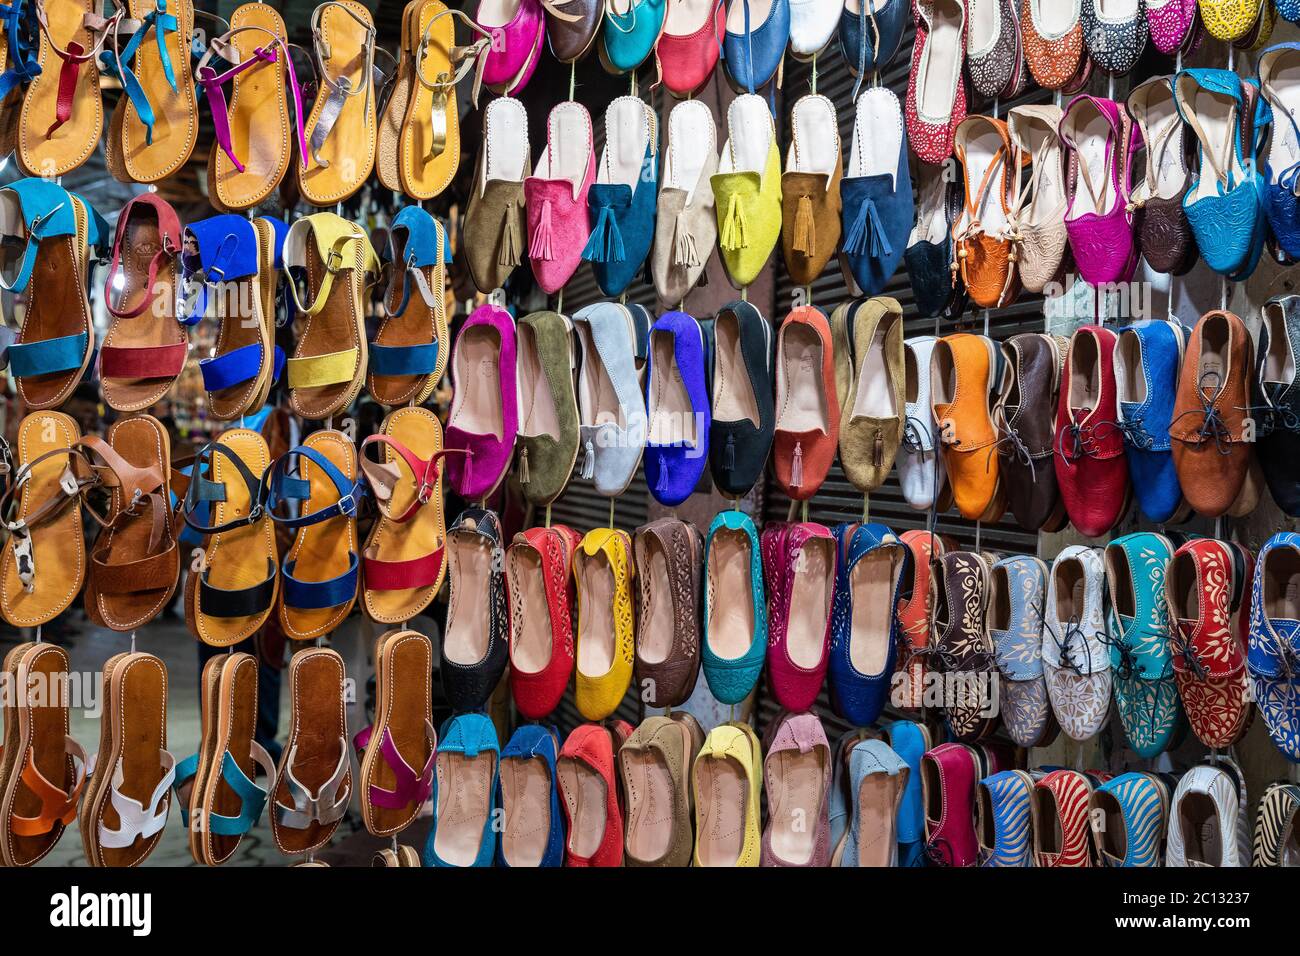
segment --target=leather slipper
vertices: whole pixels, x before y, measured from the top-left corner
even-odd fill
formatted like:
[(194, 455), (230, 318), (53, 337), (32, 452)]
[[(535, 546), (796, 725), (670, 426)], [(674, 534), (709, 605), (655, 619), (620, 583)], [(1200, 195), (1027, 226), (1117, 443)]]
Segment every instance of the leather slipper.
[(352, 786), (344, 701), (346, 668), (338, 652), (325, 648), (306, 648), (293, 655), (290, 662), (291, 720), (289, 735), (277, 772), (273, 794), (272, 831), (277, 847), (286, 855), (308, 853), (328, 843), (348, 809)]
[[(367, 437), (362, 446), (361, 468), (366, 477), (380, 514), (369, 535), (363, 554), (363, 599), (366, 612), (376, 621), (393, 624), (406, 622), (429, 606), (442, 584), (446, 570), (444, 557), (446, 538), (441, 461), (444, 455), (442, 428), (432, 410), (417, 406), (398, 409), (388, 414), (378, 434)], [(376, 444), (385, 446), (383, 462), (376, 462), (364, 456), (366, 447)]]
[(302, 197), (316, 206), (333, 206), (354, 194), (369, 178), (375, 162), (377, 120), (374, 72), (375, 28), (371, 12), (356, 0), (326, 0), (313, 11), (311, 26), (318, 65), (318, 95), (305, 126), (308, 139), (307, 165), (298, 172)]
[[(192, 635), (210, 646), (229, 647), (255, 634), (268, 619), (278, 597), (277, 550), (273, 523), (264, 511), (263, 480), (271, 462), (266, 442), (259, 432), (242, 428), (228, 429), (198, 452), (183, 506), (186, 522), (191, 528), (207, 536), (199, 572), (187, 575), (185, 598), (186, 621)], [(208, 503), (209, 526), (198, 524), (194, 514), (200, 502)]]
[(108, 20), (99, 15), (100, 0), (43, 0), (35, 6), (40, 30), (37, 60), (39, 69), (26, 91), (21, 111), (18, 144), (18, 161), (30, 175), (51, 178), (62, 176), (86, 162), (98, 144), (104, 123), (98, 57), (106, 37), (125, 12), (120, 8)]
[[(356, 527), (357, 508), (366, 486), (358, 479), (356, 449), (343, 433), (332, 430), (319, 430), (310, 435), (302, 445), (291, 449), (273, 462), (268, 482), (267, 513), (281, 527), (295, 532), (294, 542), (283, 560), (279, 620), (289, 638), (310, 639), (328, 634), (348, 616), (355, 602), (360, 571)], [(296, 503), (285, 516), (277, 512), (281, 503)]]
[(181, 558), (172, 506), (170, 474), (171, 451), (169, 434), (161, 422), (147, 414), (118, 419), (109, 428), (105, 440), (91, 434), (78, 441), (97, 478), (97, 483), (110, 489), (111, 497), (107, 516), (101, 517), (92, 509), (87, 508), (103, 529), (95, 541), (88, 570), (85, 603), (87, 614), (95, 623), (119, 632), (130, 632), (150, 622), (171, 600), (179, 578)]
[[(176, 172), (187, 162), (195, 146), (199, 124), (194, 78), (190, 71), (191, 39), (194, 33), (194, 8), (191, 0), (127, 0), (129, 19), (119, 17), (113, 31), (115, 40), (111, 55), (124, 90), (114, 110), (123, 114), (122, 122), (113, 124), (119, 131), (121, 152), (126, 172), (137, 182), (154, 183)], [(121, 40), (128, 24), (136, 27), (123, 46)]]
[(20, 422), (17, 439), (18, 472), (0, 507), (0, 513), (8, 514), (8, 499), (16, 493), (18, 500), (17, 514), (5, 523), (10, 535), (0, 559), (0, 611), (8, 623), (16, 627), (32, 627), (47, 623), (67, 609), (81, 589), (86, 575), (86, 554), (81, 522), (80, 491), (94, 479), (75, 475), (70, 461), (81, 454), (74, 446), (81, 434), (75, 420), (60, 412), (33, 412)]
[(420, 206), (407, 206), (397, 214), (389, 230), (389, 265), (392, 275), (383, 303), (385, 317), (369, 349), (368, 388), (374, 400), (386, 406), (422, 404), (429, 398), (446, 370), (449, 336), (446, 303), (446, 263), (449, 251), (443, 226)]
[[(273, 5), (259, 1), (239, 5), (231, 15), (229, 32), (213, 39), (195, 71), (211, 110), (215, 135), (208, 162), (209, 194), (226, 210), (243, 210), (263, 202), (277, 189), (290, 168), (296, 142), (300, 164), (305, 164), (307, 154), (301, 88), (290, 54), (285, 23)], [(215, 54), (232, 65), (220, 74), (208, 64)], [(228, 104), (224, 89), (226, 81), (232, 82), (232, 90)]]
[(7, 866), (31, 866), (52, 851), (66, 828), (76, 820), (78, 800), (85, 781), (85, 752), (70, 735), (68, 702), (65, 698), (69, 665), (67, 653), (59, 646), (41, 642), (24, 653), (17, 662), (15, 688), (31, 689), (17, 702), (17, 735), (14, 744), (14, 761), (0, 797), (0, 860)]
[(83, 850), (91, 866), (135, 866), (144, 861), (160, 842), (170, 809), (176, 762), (166, 748), (167, 674), (163, 661), (149, 653), (130, 653), (113, 656), (104, 667), (100, 749), (93, 762), (80, 820)]
[(361, 764), (363, 818), (368, 831), (375, 836), (391, 836), (408, 827), (431, 796), (438, 737), (431, 722), (431, 680), (433, 661), (432, 645), (428, 638), (412, 630), (386, 632), (378, 641), (376, 653), (376, 688), (375, 723), (356, 736), (356, 747), (364, 752)]
[[(298, 219), (289, 230), (285, 240), (283, 263), (290, 294), (301, 324), (293, 357), (287, 361), (289, 400), (295, 412), (306, 419), (324, 419), (346, 408), (358, 395), (365, 377), (368, 356), (365, 322), (368, 286), (380, 272), (378, 259), (363, 228), (332, 213), (319, 213)], [(306, 273), (308, 306), (299, 296), (294, 270)]]
[(176, 766), (176, 793), (188, 805), (182, 816), (190, 834), (190, 851), (198, 863), (217, 866), (232, 857), (241, 840), (256, 824), (266, 803), (267, 790), (254, 781), (258, 767), (269, 782), (274, 776), (276, 767), (263, 747), (254, 739), (257, 717), (258, 662), (252, 655), (240, 652), (212, 658), (205, 667), (202, 700), (203, 745), (201, 750)]
[(180, 221), (174, 208), (155, 193), (142, 193), (125, 204), (118, 217), (110, 267), (104, 281), (104, 302), (113, 319), (100, 350), (99, 375), (105, 403), (118, 411), (129, 412), (146, 409), (162, 399), (184, 368), (188, 355), (188, 339), (184, 325), (177, 321), (176, 298), (179, 285), (179, 256), (182, 243)]
[(88, 203), (51, 181), (28, 178), (0, 189), (0, 236), (18, 238), (25, 246), (14, 278), (0, 277), (0, 288), (19, 296), (26, 293), (27, 306), (18, 338), (9, 350), (10, 370), (21, 398), (29, 409), (55, 408), (65, 403), (80, 382), (94, 353), (94, 326), (87, 294), (92, 249), (98, 256), (101, 243), (107, 241), (107, 225)]

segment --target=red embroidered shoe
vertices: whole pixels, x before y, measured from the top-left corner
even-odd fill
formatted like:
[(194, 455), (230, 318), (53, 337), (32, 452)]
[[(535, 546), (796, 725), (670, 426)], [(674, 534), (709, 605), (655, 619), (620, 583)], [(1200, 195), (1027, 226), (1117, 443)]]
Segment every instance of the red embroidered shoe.
[(969, 746), (957, 743), (945, 743), (925, 753), (920, 764), (925, 814), (925, 852), (932, 864), (943, 866), (973, 866), (977, 863), (978, 845), (974, 822), (974, 805), (977, 770), (977, 756)]
[(517, 534), (506, 552), (505, 570), (509, 600), (510, 639), (509, 646), (511, 691), (518, 709), (527, 720), (539, 720), (550, 714), (557, 706), (567, 687), (574, 668), (571, 559), (582, 538), (567, 526), (557, 524), (547, 528), (535, 528)]
[(1100, 326), (1088, 325), (1076, 329), (1067, 352), (1058, 403), (1054, 460), (1057, 479), (1068, 516), (1078, 531), (1088, 537), (1099, 537), (1109, 531), (1127, 511), (1129, 495), (1128, 474), (1121, 431), (1117, 424), (1117, 394), (1112, 357), (1117, 339), (1116, 332)]
[(779, 705), (791, 712), (811, 709), (824, 683), (829, 661), (832, 598), (836, 576), (836, 541), (830, 530), (821, 524), (773, 522), (764, 527), (760, 541), (769, 607), (769, 643), (767, 655), (769, 682)]
[(1254, 559), (1241, 545), (1198, 537), (1177, 549), (1165, 575), (1165, 594), (1174, 626), (1171, 643), (1174, 675), (1192, 731), (1207, 748), (1227, 748), (1246, 734), (1254, 709), (1247, 696), (1246, 650), (1248, 634), (1248, 614), (1241, 612), (1252, 589)]
[(566, 821), (565, 865), (571, 867), (619, 867), (623, 865), (623, 830), (619, 796), (621, 792), (616, 780), (614, 766), (614, 750), (632, 730), (620, 720), (612, 731), (595, 724), (584, 724), (575, 728), (566, 739), (558, 758), (557, 775)]
[(1036, 782), (1031, 809), (1034, 839), (1034, 865), (1040, 867), (1091, 867), (1088, 812), (1093, 786), (1086, 775), (1078, 771), (1061, 769), (1050, 772)]
[(905, 106), (907, 133), (913, 151), (921, 161), (939, 165), (952, 154), (956, 127), (966, 115), (966, 94), (962, 80), (966, 25), (964, 0), (912, 0), (916, 29), (911, 72)]
[(707, 83), (717, 65), (725, 29), (726, 14), (722, 0), (677, 0), (668, 4), (663, 30), (654, 49), (663, 85), (677, 97), (691, 96)]

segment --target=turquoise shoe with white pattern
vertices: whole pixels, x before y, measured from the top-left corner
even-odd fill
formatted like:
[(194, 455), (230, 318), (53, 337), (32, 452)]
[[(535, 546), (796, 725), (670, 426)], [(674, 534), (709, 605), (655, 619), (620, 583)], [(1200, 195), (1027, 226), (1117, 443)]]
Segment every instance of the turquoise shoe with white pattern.
[(1031, 807), (1034, 791), (1034, 780), (1027, 771), (1009, 770), (991, 775), (979, 781), (976, 792), (977, 836), (979, 843), (979, 866), (984, 867), (1026, 867), (1032, 865), (1031, 828)]
[(1101, 864), (1114, 867), (1151, 867), (1160, 865), (1169, 812), (1170, 790), (1165, 780), (1155, 773), (1131, 772), (1119, 775), (1095, 790), (1091, 797), (1089, 819)]

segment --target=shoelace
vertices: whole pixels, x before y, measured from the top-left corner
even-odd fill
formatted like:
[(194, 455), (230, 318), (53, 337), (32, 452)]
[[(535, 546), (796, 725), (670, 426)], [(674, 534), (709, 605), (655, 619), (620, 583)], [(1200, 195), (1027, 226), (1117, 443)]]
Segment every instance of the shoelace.
[[(1092, 673), (1093, 663), (1090, 644), (1076, 613), (1066, 621), (1063, 639), (1054, 628), (1050, 627), (1046, 629), (1056, 646), (1061, 668), (1073, 670), (1077, 676), (1084, 676), (1084, 672), (1070, 654), (1070, 648), (1076, 639), (1082, 640), (1087, 657), (1088, 672)], [(1096, 631), (1093, 635), (1100, 643), (1105, 643), (1104, 631)]]
[(1209, 674), (1208, 670), (1201, 660), (1199, 654), (1188, 637), (1183, 633), (1181, 629), (1176, 627), (1172, 636), (1177, 645), (1177, 651), (1182, 657), (1186, 666), (1193, 674), (1197, 680), (1204, 680), (1208, 678)]
[(923, 436), (929, 427), (927, 423), (912, 415), (905, 415), (904, 426), (901, 440), (904, 448), (909, 452), (915, 454), (922, 454), (926, 450), (923, 443)]
[(1300, 434), (1300, 416), (1291, 405), (1267, 404), (1263, 405), (1249, 405), (1238, 408), (1256, 419), (1256, 438), (1267, 436), (1279, 428)]
[[(1199, 376), (1196, 393), (1202, 407), (1198, 409), (1189, 409), (1174, 418), (1171, 426), (1186, 416), (1199, 414), (1204, 417), (1197, 431), (1197, 444), (1203, 444), (1210, 440), (1214, 440), (1217, 453), (1224, 456), (1231, 454), (1232, 435), (1216, 404), (1225, 386), (1219, 373), (1213, 370), (1207, 370)], [(1218, 383), (1213, 392), (1207, 394), (1206, 380), (1212, 378)]]
[(951, 844), (945, 837), (937, 836), (924, 844), (924, 855), (931, 865), (941, 867), (949, 867), (954, 866), (954, 856)]
[[(1057, 433), (1056, 451), (1066, 462), (1073, 462), (1085, 456), (1095, 458), (1099, 457), (1095, 444), (1106, 437), (1104, 429), (1109, 428), (1114, 429), (1119, 427), (1117, 422), (1110, 420), (1080, 423), (1073, 419)], [(1065, 446), (1065, 441), (1068, 437), (1070, 442), (1069, 451)]]

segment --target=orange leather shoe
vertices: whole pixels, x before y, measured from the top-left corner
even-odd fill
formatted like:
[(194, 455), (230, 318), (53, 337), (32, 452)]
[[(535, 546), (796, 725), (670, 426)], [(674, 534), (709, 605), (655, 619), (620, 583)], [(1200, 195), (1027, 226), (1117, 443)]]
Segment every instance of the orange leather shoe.
[(776, 478), (789, 497), (796, 500), (808, 500), (819, 490), (834, 461), (838, 441), (840, 406), (837, 396), (831, 333), (827, 317), (813, 306), (800, 306), (792, 310), (781, 326), (778, 334), (776, 364), (777, 373), (776, 414), (773, 459)]
[(956, 505), (961, 515), (969, 520), (997, 521), (1005, 510), (1005, 500), (1001, 491), (996, 450), (997, 434), (990, 417), (996, 389), (999, 355), (996, 345), (985, 336), (961, 333), (941, 338), (933, 351), (931, 361), (931, 399), (934, 418), (938, 426), (944, 462)]

